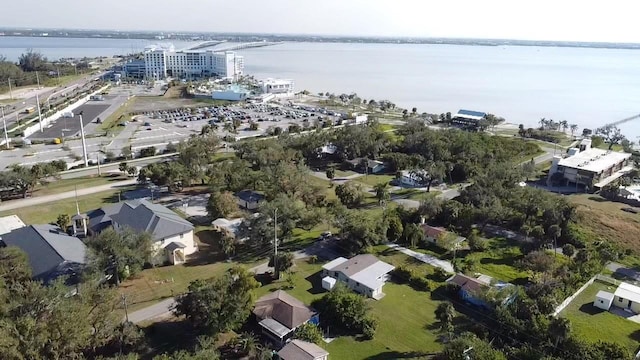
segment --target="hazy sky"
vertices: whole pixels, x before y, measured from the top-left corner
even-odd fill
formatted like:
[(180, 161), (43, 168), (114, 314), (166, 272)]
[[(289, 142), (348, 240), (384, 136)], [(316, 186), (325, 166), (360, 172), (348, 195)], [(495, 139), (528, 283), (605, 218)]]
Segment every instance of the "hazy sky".
[(640, 23), (639, 19), (640, 1), (635, 0), (382, 0), (143, 0), (0, 0), (0, 26), (139, 30), (280, 33), (295, 34), (435, 37), (457, 37), (632, 42), (640, 42)]

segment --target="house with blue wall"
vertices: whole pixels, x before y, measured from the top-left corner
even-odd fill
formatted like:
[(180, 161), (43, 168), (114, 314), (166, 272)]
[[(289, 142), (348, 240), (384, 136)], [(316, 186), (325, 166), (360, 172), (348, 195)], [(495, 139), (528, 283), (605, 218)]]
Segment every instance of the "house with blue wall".
[(493, 299), (492, 303), (498, 303), (502, 305), (510, 303), (515, 297), (514, 291), (516, 287), (512, 284), (498, 281), (494, 281), (492, 277), (481, 274), (475, 277), (470, 276), (458, 273), (447, 280), (447, 283), (459, 286), (458, 294), (462, 300), (470, 304), (490, 310), (493, 306), (487, 302), (487, 296), (490, 292)]

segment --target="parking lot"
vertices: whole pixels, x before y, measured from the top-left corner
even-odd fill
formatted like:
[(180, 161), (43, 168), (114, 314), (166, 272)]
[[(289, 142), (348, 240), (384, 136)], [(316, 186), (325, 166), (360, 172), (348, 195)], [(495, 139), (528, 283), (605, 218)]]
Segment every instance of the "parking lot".
[(135, 122), (140, 126), (132, 141), (133, 146), (143, 142), (147, 144), (154, 140), (158, 143), (174, 142), (193, 134), (200, 134), (204, 125), (211, 125), (218, 136), (224, 137), (228, 136), (233, 137), (237, 140), (244, 138), (260, 136), (277, 127), (286, 132), (290, 125), (297, 125), (300, 129), (304, 129), (331, 124), (338, 125), (342, 123), (344, 114), (337, 113), (317, 108), (298, 106), (288, 106), (265, 104), (245, 104), (247, 105), (213, 106), (188, 109), (186, 108), (157, 111), (149, 111), (137, 116)]
[[(106, 119), (110, 114), (114, 112), (127, 100), (127, 96), (123, 96), (105, 95), (103, 100), (92, 100), (77, 108), (73, 113), (74, 117), (62, 117), (53, 121), (45, 128), (43, 132), (37, 132), (30, 136), (31, 139), (51, 139), (65, 137), (70, 137), (79, 136), (80, 132), (80, 118), (78, 114), (81, 112), (83, 113), (83, 124), (85, 127), (85, 133), (89, 134), (95, 131), (98, 117), (102, 120)], [(95, 123), (95, 127), (90, 125)]]

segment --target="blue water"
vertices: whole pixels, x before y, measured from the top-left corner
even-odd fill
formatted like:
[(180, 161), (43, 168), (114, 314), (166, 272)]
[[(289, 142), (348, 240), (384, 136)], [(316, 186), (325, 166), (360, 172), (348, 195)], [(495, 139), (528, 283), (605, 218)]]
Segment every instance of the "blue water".
[[(307, 89), (313, 92), (358, 93), (363, 99), (388, 99), (403, 107), (417, 107), (419, 112), (454, 112), (461, 108), (489, 112), (506, 118), (508, 122), (533, 126), (543, 117), (561, 120), (592, 128), (640, 113), (640, 51), (632, 50), (537, 47), (495, 47), (439, 45), (309, 43), (288, 43), (280, 45), (239, 51), (245, 58), (245, 71), (257, 77), (278, 77), (294, 79), (298, 90)], [(28, 38), (0, 37), (0, 54), (14, 61), (27, 48), (34, 48), (50, 58), (109, 55), (139, 51), (152, 42), (143, 40)], [(640, 121), (636, 120), (620, 126), (630, 139), (635, 140), (640, 134)]]

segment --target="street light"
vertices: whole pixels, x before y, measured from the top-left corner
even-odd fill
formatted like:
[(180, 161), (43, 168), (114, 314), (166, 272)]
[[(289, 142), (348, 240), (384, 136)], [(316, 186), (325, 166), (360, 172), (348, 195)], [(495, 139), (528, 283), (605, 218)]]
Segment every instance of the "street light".
[(88, 159), (86, 142), (84, 130), (83, 119), (83, 112), (81, 111), (77, 114), (79, 115), (80, 125), (82, 144), (83, 151), (84, 163), (85, 167), (88, 167)]
[(0, 108), (2, 112), (3, 128), (4, 129), (5, 143), (6, 149), (9, 149), (9, 140), (6, 125), (6, 121), (5, 117), (4, 108), (6, 106), (0, 106)]

